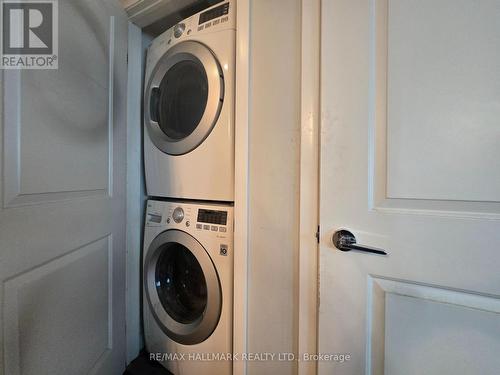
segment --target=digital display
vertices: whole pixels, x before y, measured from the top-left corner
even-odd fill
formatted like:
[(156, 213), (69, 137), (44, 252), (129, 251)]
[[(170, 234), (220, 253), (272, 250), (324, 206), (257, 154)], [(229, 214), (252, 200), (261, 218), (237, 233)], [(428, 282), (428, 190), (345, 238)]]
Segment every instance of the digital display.
[(162, 219), (162, 217), (161, 215), (153, 214), (148, 214), (148, 219), (150, 222), (157, 223), (161, 223)]
[(203, 209), (199, 209), (198, 214), (197, 221), (200, 222), (221, 225), (227, 225), (227, 211), (220, 211)]
[(219, 6), (211, 9), (201, 14), (200, 15), (199, 20), (199, 24), (201, 24), (207, 22), (211, 20), (228, 14), (229, 10), (229, 3), (225, 3), (225, 4)]

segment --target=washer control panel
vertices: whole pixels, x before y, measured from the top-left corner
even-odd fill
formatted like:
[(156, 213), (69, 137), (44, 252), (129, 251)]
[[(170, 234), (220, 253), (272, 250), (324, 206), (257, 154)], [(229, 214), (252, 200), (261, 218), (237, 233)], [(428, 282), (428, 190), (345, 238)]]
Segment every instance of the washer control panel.
[(223, 210), (205, 209), (199, 208), (197, 214), (197, 220), (196, 229), (209, 231), (216, 232), (227, 233), (228, 217), (228, 210)]
[(193, 212), (196, 213), (196, 210), (189, 205), (186, 205), (181, 203), (177, 204), (173, 202), (152, 201), (148, 201), (146, 217), (146, 225), (155, 227), (172, 225), (180, 229), (183, 228), (189, 228), (191, 225), (191, 217)]
[(194, 231), (194, 232), (203, 231), (204, 233), (216, 235), (219, 238), (224, 238), (232, 232), (232, 207), (220, 204), (195, 204), (184, 202), (178, 202), (156, 201), (150, 200), (147, 205), (146, 222), (146, 226), (153, 227), (158, 227), (175, 228), (189, 232)]

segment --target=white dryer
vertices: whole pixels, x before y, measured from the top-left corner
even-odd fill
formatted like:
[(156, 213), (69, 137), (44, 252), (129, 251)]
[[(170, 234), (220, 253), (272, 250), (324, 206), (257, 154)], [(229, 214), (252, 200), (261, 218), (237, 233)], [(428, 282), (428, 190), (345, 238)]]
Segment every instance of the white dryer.
[(225, 1), (182, 21), (155, 39), (148, 50), (146, 66), (144, 102), (144, 151), (147, 192), (149, 196), (221, 201), (234, 201), (234, 92), (235, 70), (235, 1)]
[(166, 368), (175, 375), (205, 374), (210, 375), (230, 375), (232, 371), (232, 363), (228, 354), (232, 353), (233, 256), (233, 209), (231, 205), (149, 200), (147, 204), (144, 239), (143, 270), (143, 316), (146, 349), (155, 355)]

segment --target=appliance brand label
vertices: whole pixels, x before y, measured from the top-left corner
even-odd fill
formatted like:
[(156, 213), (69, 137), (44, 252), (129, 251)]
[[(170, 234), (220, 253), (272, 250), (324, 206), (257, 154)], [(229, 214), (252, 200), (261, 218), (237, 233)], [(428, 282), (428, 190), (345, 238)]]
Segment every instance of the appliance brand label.
[(0, 18), (2, 22), (2, 36), (0, 40), (1, 46), (0, 67), (4, 69), (58, 69), (58, 0), (0, 0)]

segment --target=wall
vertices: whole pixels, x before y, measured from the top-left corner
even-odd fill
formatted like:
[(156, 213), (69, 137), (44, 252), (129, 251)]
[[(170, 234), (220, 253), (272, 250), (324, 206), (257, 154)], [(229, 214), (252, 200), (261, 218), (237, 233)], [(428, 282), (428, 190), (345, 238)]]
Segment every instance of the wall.
[[(297, 296), (299, 229), (300, 88), (301, 34), (301, 2), (297, 0), (287, 1), (284, 7), (282, 1), (254, 0), (251, 4), (251, 81), (249, 145), (250, 160), (249, 193), (249, 229), (248, 352), (297, 352)], [(296, 363), (275, 361), (271, 362), (248, 362), (248, 374), (291, 374), (296, 372)]]
[(127, 364), (136, 358), (143, 347), (142, 316), (142, 283), (141, 279), (143, 235), (145, 210), (147, 200), (143, 166), (143, 158), (142, 141), (143, 133), (142, 108), (145, 62), (147, 50), (154, 36), (146, 33), (141, 29), (129, 22), (128, 75), (128, 118), (127, 130), (128, 134), (127, 155)]

